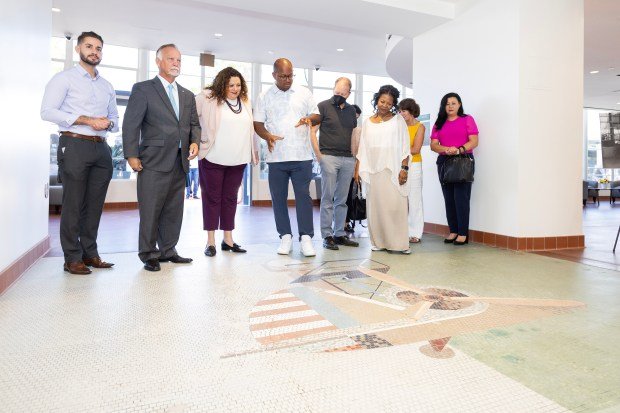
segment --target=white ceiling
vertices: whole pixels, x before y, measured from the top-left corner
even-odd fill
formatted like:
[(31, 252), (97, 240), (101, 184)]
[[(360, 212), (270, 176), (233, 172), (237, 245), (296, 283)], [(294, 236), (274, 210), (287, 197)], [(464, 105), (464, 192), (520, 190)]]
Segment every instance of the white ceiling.
[[(270, 64), (278, 57), (288, 57), (296, 67), (321, 67), (325, 70), (386, 75), (385, 42), (387, 33), (410, 38), (451, 20), (461, 7), (466, 7), (470, 0), (316, 0), (309, 2), (274, 0), (107, 0), (104, 7), (100, 0), (52, 0), (54, 6), (61, 9), (61, 13), (53, 13), (53, 36), (60, 36), (66, 33), (79, 33), (84, 30), (93, 30), (101, 34), (107, 43), (126, 46), (153, 49), (164, 43), (175, 42), (186, 55), (210, 52), (222, 59), (248, 61)], [(620, 109), (620, 69), (620, 0), (585, 0), (584, 106), (611, 109)], [(223, 33), (223, 37), (217, 41), (213, 33)], [(588, 73), (595, 69), (601, 72), (595, 75)]]

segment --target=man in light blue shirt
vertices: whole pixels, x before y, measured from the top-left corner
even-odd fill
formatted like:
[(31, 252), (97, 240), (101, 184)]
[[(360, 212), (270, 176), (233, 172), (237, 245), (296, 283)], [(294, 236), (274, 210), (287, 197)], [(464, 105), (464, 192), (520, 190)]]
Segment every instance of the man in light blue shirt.
[(105, 137), (108, 131), (114, 132), (118, 131), (118, 115), (115, 92), (111, 84), (100, 76), (96, 68), (102, 59), (103, 38), (94, 32), (83, 32), (79, 37), (75, 49), (80, 57), (80, 62), (72, 68), (56, 74), (46, 86), (41, 108), (41, 119), (58, 124), (60, 136), (57, 155), (58, 169), (58, 179), (63, 183), (63, 196), (60, 229), (60, 239), (65, 259), (64, 270), (73, 274), (88, 274), (92, 271), (87, 267), (102, 268), (111, 268), (114, 264), (103, 261), (98, 254), (96, 239), (104, 202), (113, 171), (110, 147), (106, 143)]

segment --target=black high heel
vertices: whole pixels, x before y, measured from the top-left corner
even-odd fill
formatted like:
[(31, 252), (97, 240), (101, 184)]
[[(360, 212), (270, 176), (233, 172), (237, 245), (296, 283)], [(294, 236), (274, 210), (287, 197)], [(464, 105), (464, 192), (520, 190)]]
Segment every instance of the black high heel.
[(458, 246), (468, 244), (468, 237), (466, 237), (464, 241), (456, 241), (456, 239), (453, 241), (453, 245)]
[(447, 244), (454, 243), (456, 239), (459, 236), (457, 235), (458, 236), (451, 239), (448, 238), (444, 239), (444, 243)]
[(238, 244), (234, 243), (233, 242), (233, 246), (231, 246), (222, 241), (221, 246), (222, 251), (231, 251), (235, 253), (246, 253), (247, 251), (239, 246)]

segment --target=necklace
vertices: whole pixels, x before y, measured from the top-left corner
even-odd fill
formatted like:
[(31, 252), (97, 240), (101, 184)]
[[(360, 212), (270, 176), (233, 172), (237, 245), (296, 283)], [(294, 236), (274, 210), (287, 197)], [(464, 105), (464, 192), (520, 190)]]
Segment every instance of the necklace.
[[(377, 119), (379, 119), (379, 123), (382, 123), (386, 121), (383, 116), (380, 116), (377, 112), (375, 115), (376, 120)], [(388, 115), (392, 115), (390, 114), (392, 113), (388, 114)], [(391, 117), (390, 118), (391, 120)]]
[(240, 98), (238, 97), (236, 102), (234, 105), (229, 102), (227, 98), (225, 101), (226, 103), (230, 109), (233, 113), (237, 114), (241, 113), (242, 109), (242, 106), (240, 102)]

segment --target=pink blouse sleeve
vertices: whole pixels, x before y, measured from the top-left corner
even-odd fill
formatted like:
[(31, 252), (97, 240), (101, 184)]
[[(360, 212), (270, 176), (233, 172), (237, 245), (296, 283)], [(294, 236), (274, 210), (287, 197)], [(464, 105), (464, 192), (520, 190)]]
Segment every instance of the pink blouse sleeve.
[(434, 124), (432, 130), (431, 135), (431, 139), (434, 139), (439, 140), (439, 131), (437, 130), (435, 125)]
[(467, 116), (466, 121), (467, 136), (476, 135), (480, 134), (479, 133), (478, 128), (475, 121), (472, 116)]

